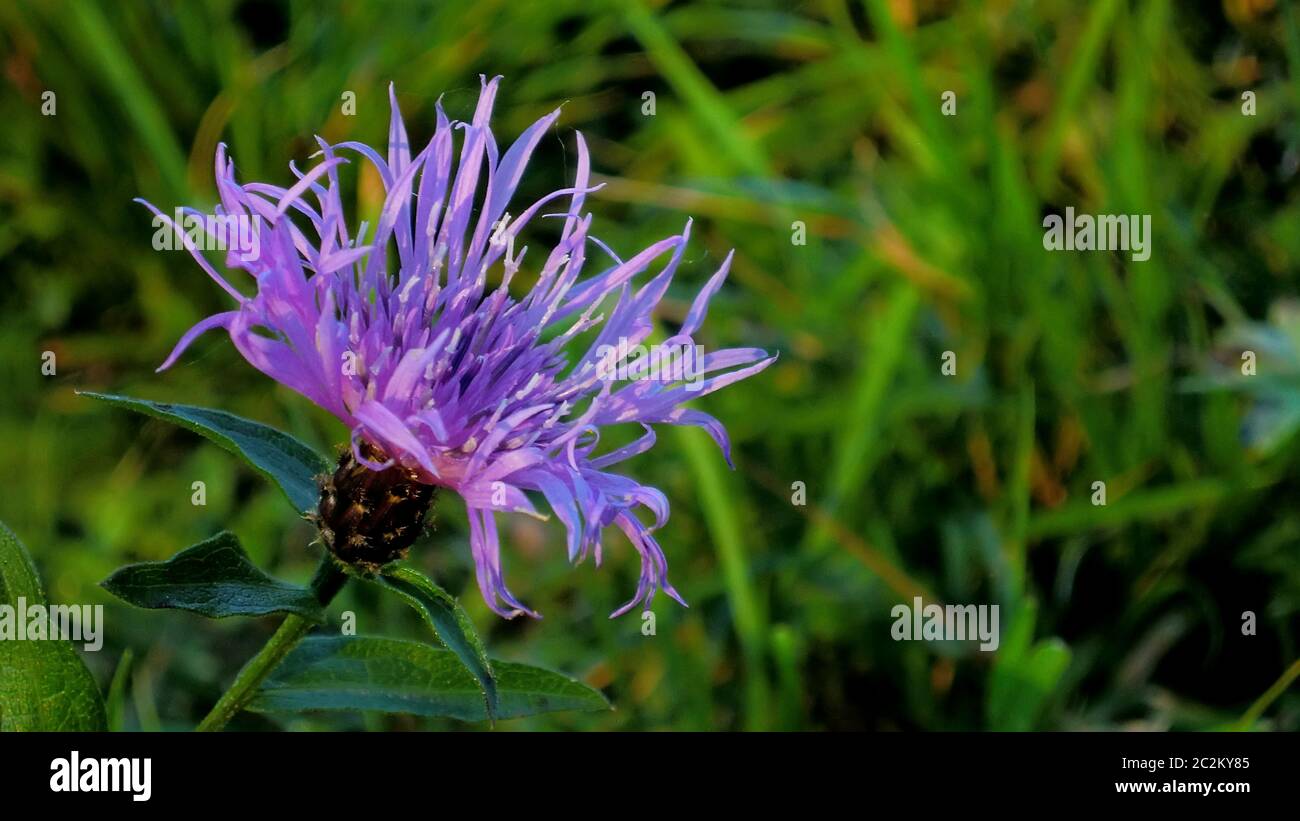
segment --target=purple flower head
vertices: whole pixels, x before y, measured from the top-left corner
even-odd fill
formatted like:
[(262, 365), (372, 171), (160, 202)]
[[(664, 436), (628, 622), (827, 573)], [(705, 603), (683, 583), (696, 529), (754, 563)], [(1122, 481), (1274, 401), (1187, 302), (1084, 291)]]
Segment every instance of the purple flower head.
[[(727, 435), (719, 420), (682, 404), (765, 369), (776, 358), (756, 348), (726, 349), (699, 356), (693, 338), (729, 269), (730, 254), (695, 299), (677, 333), (656, 347), (670, 364), (697, 357), (697, 379), (610, 379), (653, 331), (652, 314), (670, 284), (688, 241), (690, 227), (623, 260), (590, 233), (592, 217), (581, 209), (591, 187), (588, 149), (579, 133), (575, 184), (542, 197), (510, 217), (510, 202), (532, 152), (560, 115), (559, 109), (536, 121), (502, 154), (488, 125), (499, 79), (484, 80), (472, 123), (450, 122), (438, 104), (436, 134), (413, 158), (393, 91), (387, 156), (357, 141), (330, 145), (318, 137), (320, 162), (290, 186), (238, 182), (223, 145), (216, 153), (217, 216), (259, 223), (257, 254), (228, 249), (226, 267), (243, 270), (256, 284), (256, 295), (246, 297), (207, 262), (177, 223), (149, 206), (180, 235), (198, 263), (238, 303), (235, 309), (206, 318), (184, 334), (160, 369), (168, 368), (200, 333), (223, 327), (245, 360), (335, 415), (351, 430), (353, 456), (375, 471), (399, 464), (427, 483), (455, 490), (466, 502), (479, 588), (491, 608), (502, 616), (537, 615), (514, 597), (503, 581), (495, 510), (541, 516), (525, 491), (539, 493), (567, 529), (569, 560), (601, 559), (601, 532), (608, 524), (621, 528), (641, 556), (641, 576), (635, 596), (611, 616), (651, 602), (658, 589), (685, 604), (667, 580), (665, 556), (652, 533), (669, 518), (664, 494), (608, 469), (653, 447), (655, 422), (704, 427), (730, 461)], [(348, 152), (373, 164), (387, 192), (372, 235), (364, 223), (351, 235), (336, 175)], [(538, 216), (563, 220), (559, 241), (536, 267), (536, 281), (524, 294), (510, 288), (528, 249), (511, 250), (522, 229)], [(639, 423), (645, 433), (630, 445), (597, 454), (602, 426)], [(655, 522), (648, 527), (633, 512), (638, 505), (647, 508)], [(583, 350), (574, 339), (596, 327), (595, 339)], [(463, 132), (458, 158), (452, 158), (455, 131)], [(596, 273), (583, 276), (591, 252)], [(397, 273), (389, 270), (394, 247)]]

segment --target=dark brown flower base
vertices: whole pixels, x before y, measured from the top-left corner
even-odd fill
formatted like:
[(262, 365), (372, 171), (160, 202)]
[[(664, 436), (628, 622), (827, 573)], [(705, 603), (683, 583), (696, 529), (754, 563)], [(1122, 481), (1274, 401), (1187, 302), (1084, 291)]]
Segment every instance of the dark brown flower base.
[[(418, 481), (414, 472), (398, 466), (377, 472), (358, 462), (349, 447), (340, 457), (336, 471), (322, 480), (320, 502), (314, 520), (328, 549), (341, 562), (364, 573), (373, 574), (386, 564), (405, 557), (410, 547), (423, 531), (426, 515), (436, 496), (436, 487)], [(364, 443), (361, 447), (367, 460), (382, 463), (386, 455)]]

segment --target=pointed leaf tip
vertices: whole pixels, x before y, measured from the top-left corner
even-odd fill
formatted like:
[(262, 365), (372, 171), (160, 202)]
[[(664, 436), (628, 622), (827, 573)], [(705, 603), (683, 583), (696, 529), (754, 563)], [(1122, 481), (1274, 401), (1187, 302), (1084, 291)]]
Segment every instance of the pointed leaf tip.
[(277, 484), (299, 513), (315, 509), (319, 498), (316, 476), (328, 472), (329, 464), (320, 454), (297, 439), (274, 428), (224, 411), (194, 406), (156, 402), (124, 396), (77, 390), (78, 395), (86, 396), (178, 425), (202, 436), (241, 458), (256, 471)]
[(235, 536), (225, 531), (183, 550), (165, 561), (139, 563), (120, 568), (100, 584), (103, 588), (122, 600), (139, 607), (154, 609), (179, 609), (214, 618), (292, 613), (319, 623), (325, 620), (323, 608), (311, 589), (280, 581), (268, 575), (253, 564)]

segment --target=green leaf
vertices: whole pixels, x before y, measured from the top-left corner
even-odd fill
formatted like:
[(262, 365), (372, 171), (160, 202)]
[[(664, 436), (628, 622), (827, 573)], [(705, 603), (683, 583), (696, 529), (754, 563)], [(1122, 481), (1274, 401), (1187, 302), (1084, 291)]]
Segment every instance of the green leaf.
[(123, 651), (111, 681), (105, 701), (106, 705), (107, 725), (110, 732), (122, 732), (125, 726), (126, 706), (128, 680), (132, 672), (133, 654), (132, 649), (128, 647)]
[[(258, 712), (325, 710), (369, 710), (455, 718), (467, 722), (487, 719), (480, 685), (453, 652), (414, 641), (372, 637), (336, 636), (312, 636), (296, 647), (264, 682), (248, 709)], [(549, 712), (569, 710), (595, 711), (611, 708), (602, 693), (565, 676), (536, 667), (496, 660), (492, 663), (496, 674), (499, 718), (514, 718)]]
[(433, 630), (438, 639), (459, 658), (481, 684), (489, 718), (495, 718), (498, 702), (494, 675), (484, 645), (467, 613), (456, 599), (418, 571), (408, 566), (397, 565), (384, 568), (373, 581), (399, 595), (420, 613)]
[(140, 563), (122, 567), (101, 583), (102, 587), (122, 600), (140, 607), (155, 609), (166, 608), (195, 612), (211, 618), (234, 616), (260, 616), (275, 613), (292, 613), (317, 622), (324, 621), (323, 607), (310, 589), (280, 581), (266, 574), (253, 564), (235, 536), (225, 531), (181, 551), (165, 561)]
[(314, 450), (291, 436), (268, 426), (223, 411), (193, 406), (153, 402), (129, 397), (88, 392), (78, 392), (82, 395), (97, 399), (178, 425), (199, 434), (245, 460), (252, 468), (277, 484), (299, 513), (315, 509), (320, 495), (315, 477), (330, 470), (328, 462)]
[(1049, 638), (1034, 642), (1033, 635), (1037, 612), (1036, 603), (1028, 599), (1014, 616), (1010, 631), (1003, 641), (991, 671), (986, 700), (988, 730), (1028, 732), (1038, 723), (1044, 709), (1055, 693), (1072, 657), (1070, 649), (1058, 638)]
[[(11, 640), (6, 636), (0, 643), (0, 731), (104, 731), (107, 725), (104, 705), (96, 683), (71, 643), (61, 640)], [(0, 604), (17, 611), (20, 597), (27, 608), (47, 604), (30, 557), (15, 535), (0, 522)], [(10, 611), (11, 626), (15, 629), (16, 612)]]

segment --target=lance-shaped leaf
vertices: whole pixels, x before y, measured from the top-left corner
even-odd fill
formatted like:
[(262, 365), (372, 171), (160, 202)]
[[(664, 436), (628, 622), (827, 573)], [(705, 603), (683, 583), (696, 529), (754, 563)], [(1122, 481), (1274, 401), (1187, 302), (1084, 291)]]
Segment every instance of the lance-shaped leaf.
[[(419, 642), (375, 637), (337, 636), (311, 636), (298, 645), (262, 684), (249, 709), (258, 712), (292, 712), (316, 710), (364, 710), (446, 717), (467, 721), (487, 719), (480, 686), (454, 653)], [(498, 697), (498, 718), (515, 718), (549, 712), (573, 710), (588, 711), (611, 709), (602, 693), (566, 676), (536, 667), (494, 660)]]
[(458, 600), (414, 568), (401, 565), (389, 565), (373, 580), (381, 586), (398, 594), (420, 613), (442, 643), (455, 654), (481, 684), (489, 717), (494, 718), (497, 708), (497, 695), (493, 672), (484, 645), (467, 613)]
[(259, 616), (277, 613), (293, 613), (317, 622), (324, 621), (323, 607), (310, 589), (281, 581), (269, 576), (253, 564), (235, 536), (228, 532), (222, 532), (161, 562), (145, 562), (122, 567), (101, 583), (104, 588), (122, 600), (140, 607), (181, 609), (213, 618), (233, 616)]
[(315, 477), (329, 470), (328, 462), (314, 450), (291, 436), (266, 425), (222, 411), (194, 406), (162, 403), (122, 396), (80, 391), (81, 395), (97, 399), (178, 425), (199, 434), (245, 460), (252, 468), (277, 484), (299, 513), (315, 509), (320, 494)]
[(0, 615), (0, 731), (102, 731), (106, 729), (105, 708), (96, 683), (71, 643), (46, 633), (46, 640), (18, 640), (17, 632), (29, 626), (17, 624), (17, 611), (24, 608), (29, 615), (35, 607), (47, 607), (46, 600), (30, 557), (15, 535), (0, 522), (0, 605), (5, 609)]

